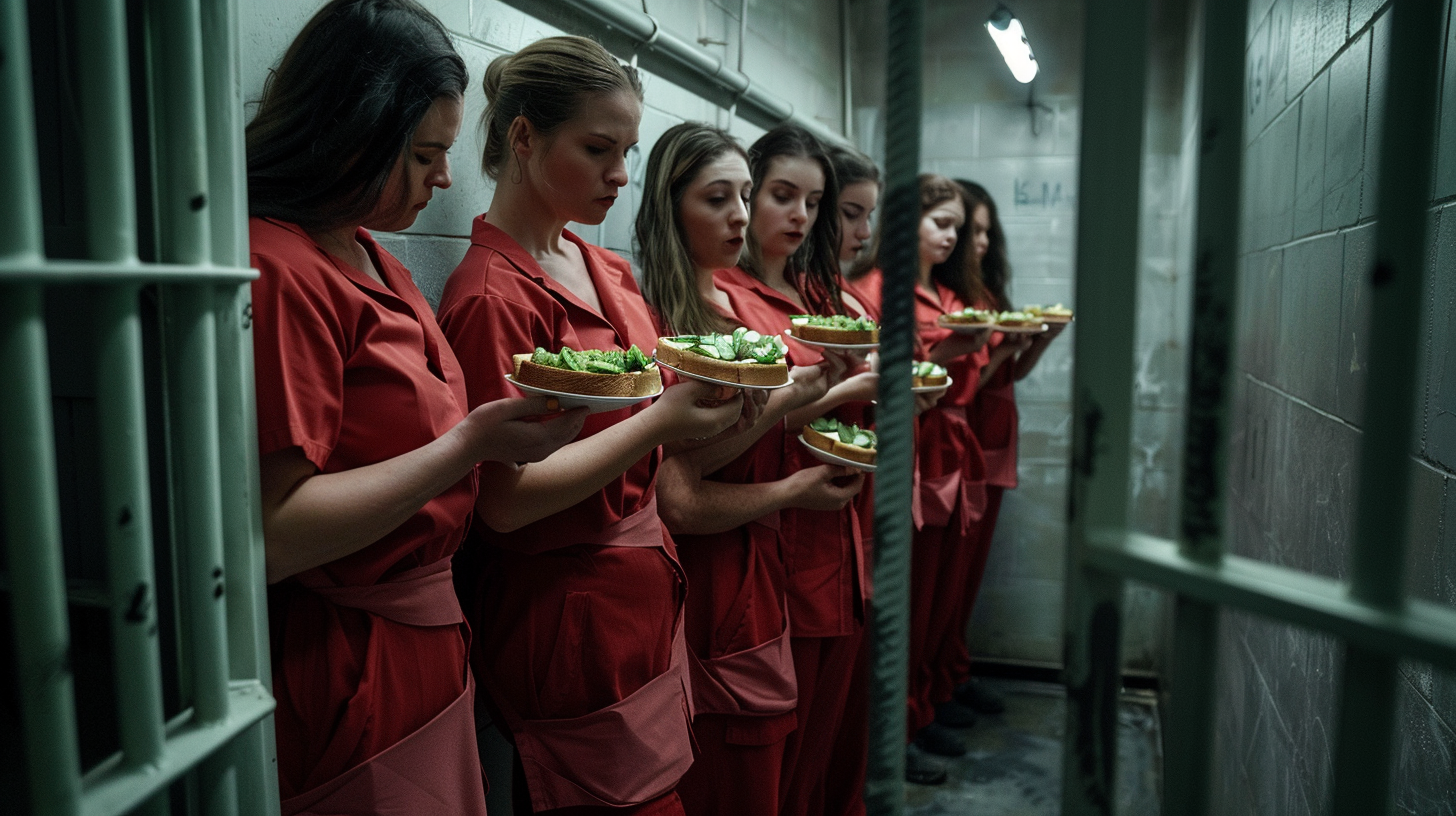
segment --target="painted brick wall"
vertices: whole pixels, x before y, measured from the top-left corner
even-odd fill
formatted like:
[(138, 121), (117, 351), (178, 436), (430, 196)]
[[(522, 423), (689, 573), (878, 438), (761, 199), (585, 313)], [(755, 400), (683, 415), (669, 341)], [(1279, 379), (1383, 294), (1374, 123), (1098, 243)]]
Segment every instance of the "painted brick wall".
[[(1240, 554), (1338, 578), (1346, 577), (1363, 412), (1361, 402), (1367, 359), (1368, 275), (1373, 259), (1374, 210), (1390, 6), (1373, 0), (1264, 0), (1251, 3), (1246, 68), (1246, 128), (1238, 389), (1232, 453), (1231, 550)], [(1341, 647), (1328, 638), (1236, 613), (1224, 616), (1220, 663), (1215, 814), (1294, 816), (1328, 812)], [(1430, 207), (1429, 295), (1421, 310), (1423, 395), (1410, 464), (1415, 490), (1408, 590), (1418, 598), (1456, 603), (1456, 335), (1451, 330), (1456, 298), (1456, 65), (1448, 28), (1437, 166)], [(1398, 814), (1456, 814), (1456, 678), (1423, 665), (1403, 664), (1393, 783)]]
[[(488, 63), (498, 55), (512, 52), (537, 39), (563, 32), (498, 0), (422, 0), (446, 25), (467, 65), (472, 83), (460, 136), (450, 155), (454, 182), (451, 189), (440, 191), (412, 228), (402, 233), (378, 236), (383, 244), (403, 261), (430, 302), (437, 303), (446, 279), (465, 252), (472, 219), (487, 208), (493, 186), (478, 170), (482, 144), (477, 124), (485, 103), (478, 85)], [(837, 0), (815, 0), (783, 4), (754, 0), (748, 3), (748, 35), (744, 52), (744, 73), (803, 112), (836, 129), (841, 118), (842, 94), (839, 65), (840, 24)], [(622, 193), (606, 221), (600, 226), (573, 225), (573, 230), (587, 240), (630, 256), (632, 229), (648, 152), (658, 136), (677, 122), (694, 120), (729, 126), (728, 112), (662, 79), (644, 72), (645, 106), (638, 148), (629, 160), (630, 185)], [(256, 0), (243, 7), (241, 25), (243, 98), (257, 100), (267, 75), (296, 33), (322, 3), (285, 0)], [(707, 40), (703, 46), (735, 65), (738, 53), (739, 3), (728, 0), (647, 0), (646, 7), (663, 28), (689, 41)], [(764, 130), (737, 118), (730, 129), (747, 146)], [(639, 11), (643, 0), (616, 0)]]

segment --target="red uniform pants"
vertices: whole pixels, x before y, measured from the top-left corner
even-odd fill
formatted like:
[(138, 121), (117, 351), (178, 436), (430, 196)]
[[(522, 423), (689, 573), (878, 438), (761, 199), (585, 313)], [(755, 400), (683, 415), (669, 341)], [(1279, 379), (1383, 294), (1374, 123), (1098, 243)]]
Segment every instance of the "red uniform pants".
[[(831, 768), (841, 737), (846, 727), (846, 714), (864, 632), (861, 624), (853, 634), (826, 638), (794, 637), (791, 641), (798, 686), (797, 729), (787, 738), (781, 782), (781, 815), (786, 816), (817, 816), (826, 812), (827, 786), (839, 783), (839, 770)], [(867, 721), (867, 703), (864, 713), (857, 715), (861, 721)]]

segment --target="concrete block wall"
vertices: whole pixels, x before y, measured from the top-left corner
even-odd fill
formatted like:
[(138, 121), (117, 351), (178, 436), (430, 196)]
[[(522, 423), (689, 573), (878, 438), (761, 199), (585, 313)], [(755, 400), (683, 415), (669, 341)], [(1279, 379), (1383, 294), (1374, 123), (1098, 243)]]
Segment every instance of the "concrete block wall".
[[(472, 85), (466, 96), (465, 117), (459, 138), (449, 155), (454, 179), (450, 189), (439, 191), (413, 227), (404, 232), (377, 236), (412, 272), (417, 284), (432, 303), (437, 303), (446, 279), (467, 249), (471, 221), (488, 207), (493, 186), (478, 169), (482, 144), (478, 123), (485, 104), (479, 83), (490, 60), (561, 31), (498, 0), (421, 0), (445, 24), (468, 67)], [(790, 103), (797, 110), (837, 130), (843, 113), (838, 0), (820, 0), (783, 4), (754, 0), (747, 4), (748, 21), (743, 73)], [(585, 239), (631, 257), (632, 225), (640, 197), (645, 163), (653, 143), (668, 127), (688, 119), (728, 127), (747, 146), (765, 131), (662, 78), (643, 71), (645, 103), (639, 144), (628, 161), (631, 180), (602, 226), (571, 225)], [(244, 100), (257, 101), (268, 74), (301, 27), (323, 3), (319, 1), (259, 0), (246, 4), (241, 13), (242, 79)], [(729, 0), (648, 0), (646, 7), (663, 28), (691, 42), (697, 41), (731, 65), (737, 64), (740, 3)], [(642, 0), (615, 0), (640, 12)]]
[[(1354, 512), (1365, 371), (1381, 361), (1368, 359), (1368, 277), (1373, 262), (1376, 185), (1391, 5), (1373, 0), (1261, 0), (1251, 3), (1246, 66), (1245, 155), (1237, 391), (1231, 454), (1231, 549), (1236, 553), (1337, 578), (1345, 578)], [(1328, 812), (1342, 646), (1323, 636), (1239, 614), (1225, 614), (1221, 639), (1214, 813), (1301, 815)], [(1447, 25), (1437, 161), (1430, 197), (1429, 294), (1415, 318), (1422, 321), (1420, 415), (1409, 464), (1415, 490), (1407, 590), (1416, 597), (1448, 604), (1456, 602), (1456, 335), (1456, 108), (1456, 30)], [(1456, 814), (1456, 677), (1417, 663), (1402, 665), (1393, 784), (1397, 814)]]

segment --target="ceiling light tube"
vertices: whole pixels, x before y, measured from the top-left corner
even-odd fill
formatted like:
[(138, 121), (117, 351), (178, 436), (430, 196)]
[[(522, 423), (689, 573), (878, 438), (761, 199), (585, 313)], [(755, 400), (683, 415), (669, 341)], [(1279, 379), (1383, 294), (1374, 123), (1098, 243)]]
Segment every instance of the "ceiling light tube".
[(1031, 82), (1038, 72), (1038, 65), (1030, 46), (1021, 23), (1005, 5), (999, 5), (986, 22), (986, 28), (997, 46), (1016, 80), (1024, 84)]

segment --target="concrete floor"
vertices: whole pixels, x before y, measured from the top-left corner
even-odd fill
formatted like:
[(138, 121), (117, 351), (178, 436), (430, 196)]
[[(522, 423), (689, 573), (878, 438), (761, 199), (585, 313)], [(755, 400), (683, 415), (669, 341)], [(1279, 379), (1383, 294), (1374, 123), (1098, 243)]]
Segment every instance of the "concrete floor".
[[(1061, 757), (1065, 710), (1064, 689), (1058, 684), (988, 678), (985, 682), (1006, 695), (1007, 711), (1001, 715), (982, 717), (975, 727), (960, 731), (971, 749), (965, 757), (946, 761), (949, 780), (940, 786), (908, 785), (906, 816), (1057, 816), (1060, 812)], [(1155, 698), (1151, 693), (1131, 692), (1125, 695), (1119, 712), (1117, 813), (1141, 816), (1157, 816), (1160, 812), (1161, 776), (1161, 737)]]

